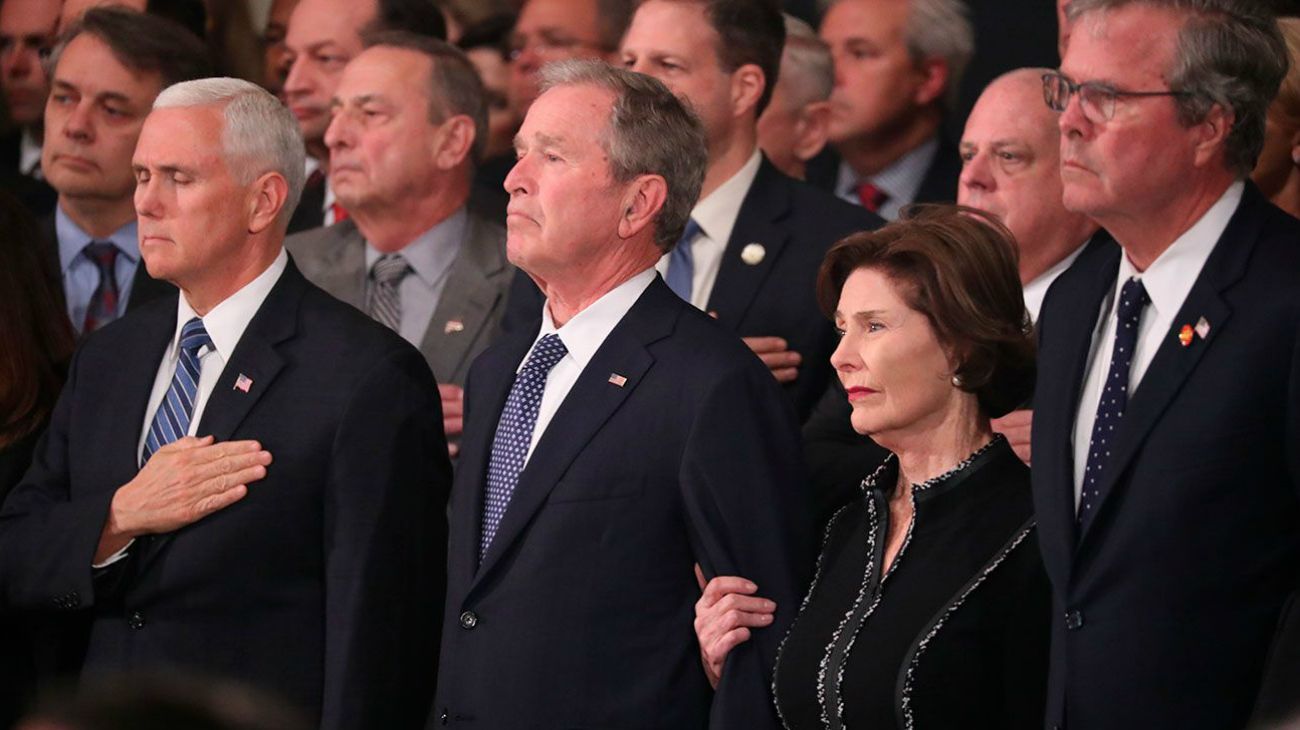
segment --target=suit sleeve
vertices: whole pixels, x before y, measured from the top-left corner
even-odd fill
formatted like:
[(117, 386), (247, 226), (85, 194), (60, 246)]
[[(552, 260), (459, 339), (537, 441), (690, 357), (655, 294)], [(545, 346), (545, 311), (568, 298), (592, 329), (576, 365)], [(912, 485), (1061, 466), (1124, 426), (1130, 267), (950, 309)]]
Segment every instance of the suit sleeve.
[(116, 488), (78, 490), (88, 496), (73, 498), (70, 470), (70, 437), (76, 400), (79, 351), (69, 370), (69, 378), (56, 404), (49, 427), (36, 446), (31, 467), (0, 508), (0, 606), (27, 610), (49, 608), (69, 610), (90, 605), (95, 599), (96, 580), (91, 566)]
[(731, 651), (713, 702), (710, 728), (754, 729), (778, 726), (770, 688), (776, 650), (799, 604), (811, 559), (804, 476), (795, 417), (774, 379), (755, 361), (754, 366), (720, 379), (702, 402), (684, 454), (680, 477), (695, 554), (706, 575), (742, 575), (757, 583), (760, 595), (774, 600), (778, 607), (774, 625), (755, 632), (752, 640)]
[(445, 578), (447, 531), (445, 509), (451, 476), (436, 384), (425, 362), (414, 348), (403, 348), (387, 356), (368, 373), (352, 395), (333, 446), (325, 514), (326, 599), (325, 614), (325, 679), (321, 729), (421, 727), (429, 711), (434, 686)]

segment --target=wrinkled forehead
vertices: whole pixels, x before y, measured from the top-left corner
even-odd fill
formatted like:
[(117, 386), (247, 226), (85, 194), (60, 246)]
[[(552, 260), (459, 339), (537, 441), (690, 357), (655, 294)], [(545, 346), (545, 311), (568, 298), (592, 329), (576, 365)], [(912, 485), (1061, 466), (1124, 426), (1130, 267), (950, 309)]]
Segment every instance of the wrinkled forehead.
[(1175, 11), (1141, 4), (1134, 4), (1114, 9), (1090, 12), (1079, 17), (1072, 30), (1071, 39), (1061, 63), (1061, 72), (1078, 82), (1096, 81), (1129, 89), (1146, 88), (1161, 89), (1173, 65), (1179, 34), (1185, 19)]

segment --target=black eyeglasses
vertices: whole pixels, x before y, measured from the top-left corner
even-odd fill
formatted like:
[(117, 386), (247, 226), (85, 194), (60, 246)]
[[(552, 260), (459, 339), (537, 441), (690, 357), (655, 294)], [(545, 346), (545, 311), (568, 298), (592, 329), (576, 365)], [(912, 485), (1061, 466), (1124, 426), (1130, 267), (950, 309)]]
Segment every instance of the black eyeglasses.
[(1159, 91), (1123, 91), (1099, 82), (1076, 83), (1060, 72), (1050, 72), (1042, 74), (1044, 100), (1049, 107), (1057, 112), (1064, 112), (1072, 96), (1078, 95), (1081, 111), (1090, 122), (1097, 123), (1111, 120), (1114, 115), (1117, 99), (1128, 97), (1183, 96), (1192, 96), (1191, 92), (1171, 90)]

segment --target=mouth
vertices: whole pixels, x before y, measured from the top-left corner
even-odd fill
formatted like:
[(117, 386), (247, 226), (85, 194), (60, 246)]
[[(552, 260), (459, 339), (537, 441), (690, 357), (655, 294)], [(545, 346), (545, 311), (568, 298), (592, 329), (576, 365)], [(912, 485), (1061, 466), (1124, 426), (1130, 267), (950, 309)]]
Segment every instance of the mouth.
[(316, 106), (294, 105), (290, 105), (290, 110), (296, 119), (300, 121), (318, 117), (324, 113), (322, 109)]
[(57, 153), (52, 156), (52, 163), (61, 164), (79, 168), (92, 169), (97, 167), (96, 163), (92, 160), (74, 155)]
[(847, 397), (850, 402), (858, 401), (864, 399), (869, 396), (877, 393), (878, 391), (862, 386), (853, 386), (851, 387), (846, 387), (846, 391)]
[(168, 244), (173, 242), (171, 239), (167, 237), (155, 234), (148, 234), (141, 232), (139, 243), (142, 248), (148, 245)]

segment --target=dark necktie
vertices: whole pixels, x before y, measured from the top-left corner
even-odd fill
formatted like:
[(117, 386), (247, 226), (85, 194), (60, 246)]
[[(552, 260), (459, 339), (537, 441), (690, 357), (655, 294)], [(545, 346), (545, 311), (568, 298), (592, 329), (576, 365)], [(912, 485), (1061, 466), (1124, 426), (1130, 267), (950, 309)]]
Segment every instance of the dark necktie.
[(81, 333), (87, 334), (117, 318), (119, 292), (115, 270), (115, 265), (119, 250), (112, 242), (90, 242), (83, 250), (84, 255), (97, 266), (100, 278), (99, 283), (89, 299)]
[(692, 246), (694, 239), (702, 230), (698, 223), (691, 218), (678, 242), (671, 251), (666, 280), (669, 288), (685, 301), (690, 303), (693, 289), (694, 265)]
[(401, 314), (400, 291), (400, 283), (411, 271), (409, 264), (401, 254), (384, 254), (373, 264), (371, 271), (371, 285), (368, 289), (367, 306), (368, 312), (372, 318), (395, 331), (400, 331)]
[(481, 527), (480, 561), (490, 545), (503, 517), (524, 466), (549, 372), (567, 353), (567, 349), (556, 333), (551, 333), (541, 338), (534, 346), (524, 366), (517, 375), (497, 425), (491, 449)]
[(889, 198), (888, 193), (869, 181), (863, 181), (858, 184), (856, 191), (859, 201), (864, 208), (873, 213), (878, 213), (882, 206), (886, 203)]
[(158, 406), (146, 437), (141, 459), (142, 467), (159, 448), (185, 436), (188, 432), (195, 405), (201, 369), (199, 350), (205, 346), (212, 347), (212, 342), (200, 318), (194, 317), (183, 326), (180, 339), (180, 356), (169, 388), (163, 400)]
[(1127, 406), (1130, 373), (1142, 311), (1150, 299), (1141, 281), (1131, 277), (1122, 287), (1116, 312), (1117, 319), (1113, 351), (1107, 376), (1098, 406), (1092, 431), (1077, 516), (1080, 526), (1087, 522), (1096, 508), (1103, 473), (1110, 456), (1110, 447)]

